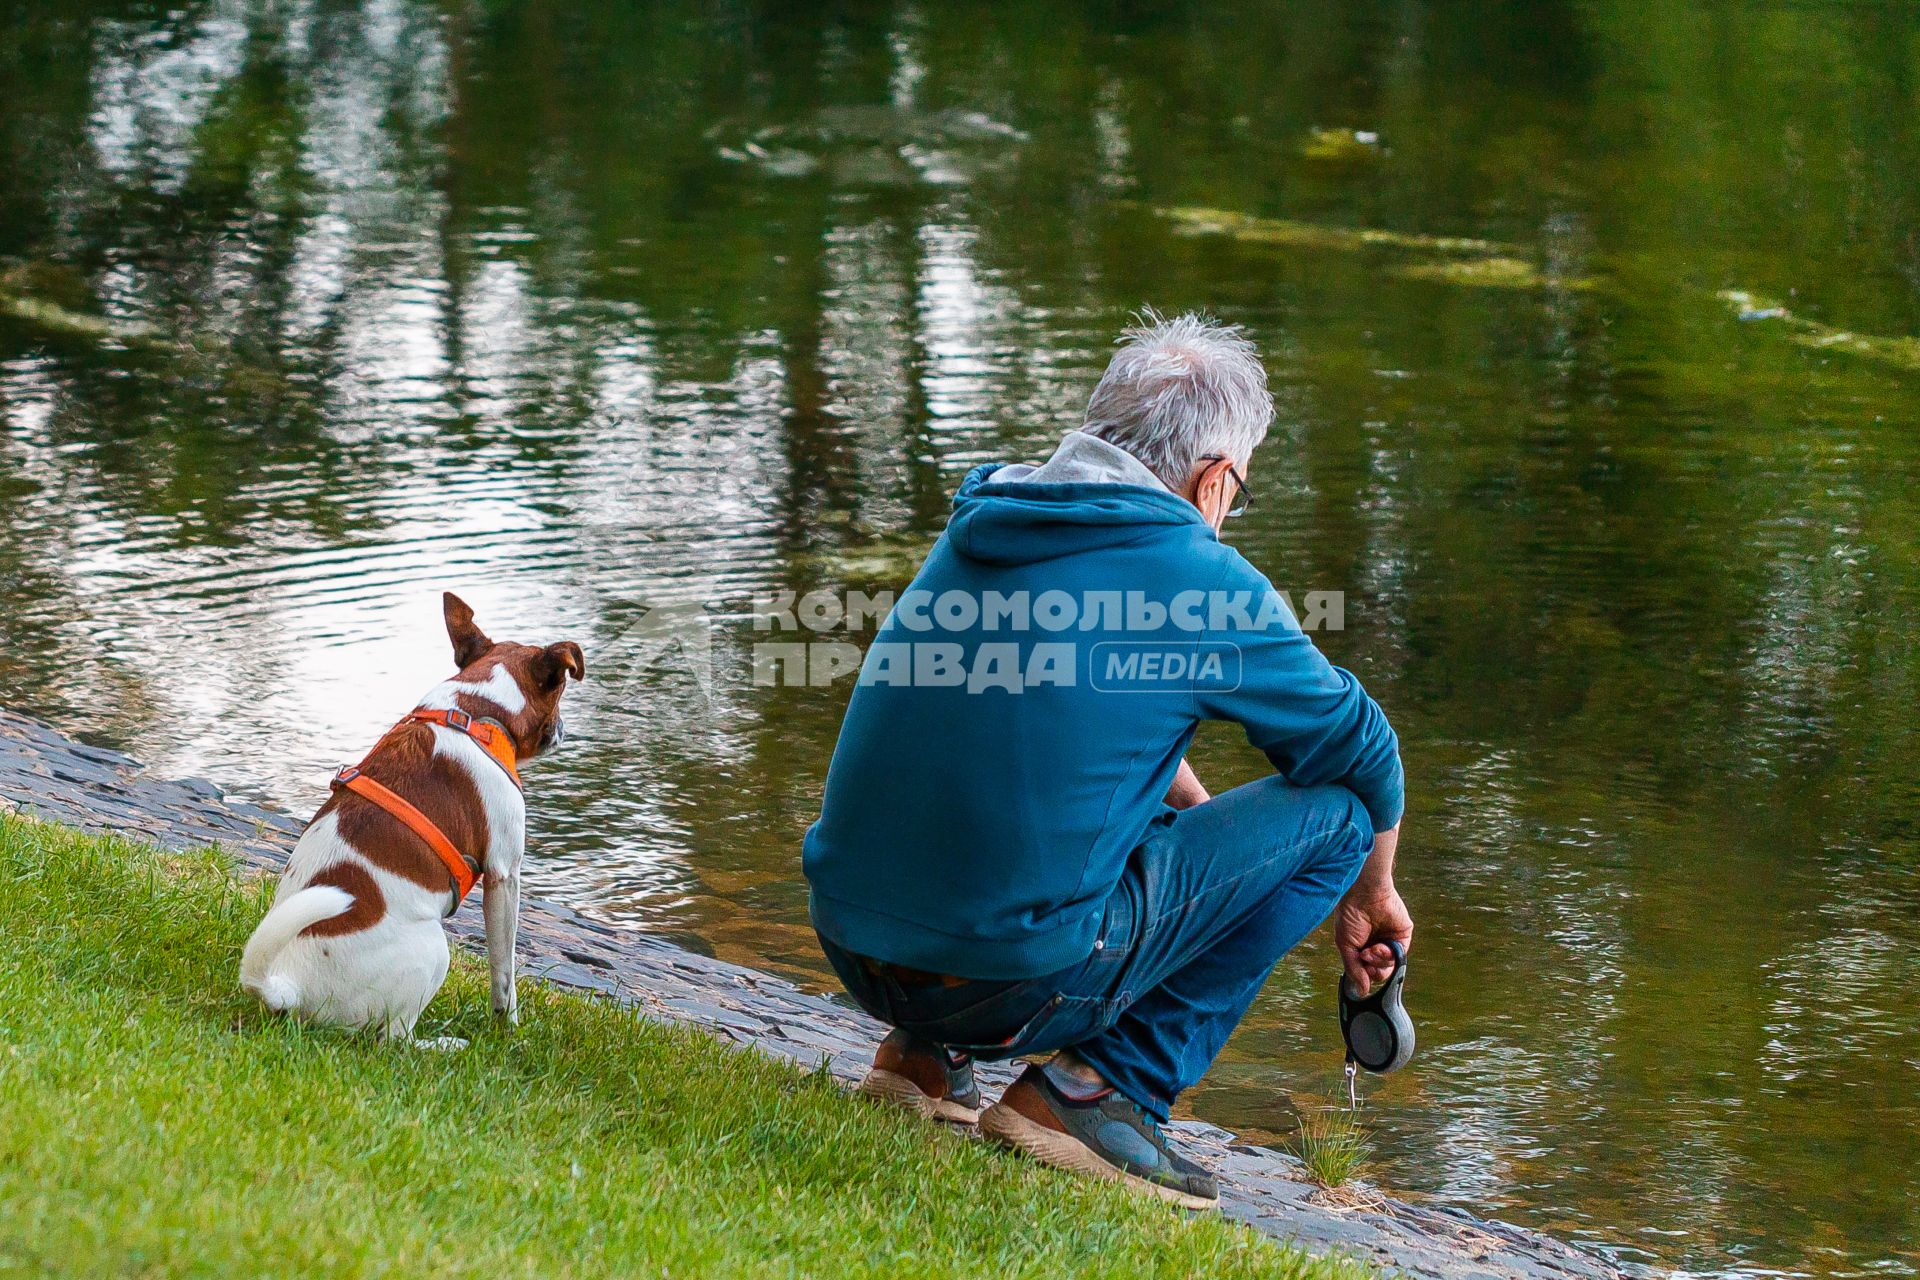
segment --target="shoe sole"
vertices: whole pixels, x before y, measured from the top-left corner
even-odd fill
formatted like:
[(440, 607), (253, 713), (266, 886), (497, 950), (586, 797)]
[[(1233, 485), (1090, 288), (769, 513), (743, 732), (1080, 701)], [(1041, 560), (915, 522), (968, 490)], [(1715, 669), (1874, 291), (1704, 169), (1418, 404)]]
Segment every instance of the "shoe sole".
[(923, 1118), (972, 1127), (980, 1121), (981, 1111), (966, 1107), (949, 1099), (936, 1098), (926, 1093), (913, 1081), (901, 1075), (879, 1068), (872, 1068), (856, 1087), (856, 1092), (865, 1097), (895, 1106)]
[(1191, 1210), (1215, 1210), (1220, 1205), (1217, 1198), (1205, 1198), (1152, 1182), (1112, 1165), (1091, 1148), (1073, 1136), (1039, 1125), (1012, 1108), (996, 1104), (986, 1109), (979, 1122), (980, 1134), (1002, 1145), (1022, 1152), (1042, 1163), (1089, 1177), (1121, 1182), (1129, 1188)]

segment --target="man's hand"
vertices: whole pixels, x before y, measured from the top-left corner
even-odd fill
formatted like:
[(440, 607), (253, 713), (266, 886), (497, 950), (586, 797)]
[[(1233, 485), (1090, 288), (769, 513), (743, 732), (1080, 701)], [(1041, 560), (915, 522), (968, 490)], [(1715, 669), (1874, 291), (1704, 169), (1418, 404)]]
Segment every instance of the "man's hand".
[(1398, 941), (1404, 949), (1410, 949), (1413, 927), (1411, 916), (1392, 881), (1392, 868), (1398, 833), (1398, 826), (1376, 836), (1375, 847), (1360, 875), (1334, 911), (1334, 938), (1347, 974), (1363, 995), (1370, 991), (1373, 981), (1384, 981), (1393, 974), (1395, 963), (1388, 941)]
[(1174, 809), (1183, 810), (1207, 802), (1211, 797), (1189, 764), (1183, 759), (1178, 768), (1176, 776), (1165, 798), (1165, 803)]

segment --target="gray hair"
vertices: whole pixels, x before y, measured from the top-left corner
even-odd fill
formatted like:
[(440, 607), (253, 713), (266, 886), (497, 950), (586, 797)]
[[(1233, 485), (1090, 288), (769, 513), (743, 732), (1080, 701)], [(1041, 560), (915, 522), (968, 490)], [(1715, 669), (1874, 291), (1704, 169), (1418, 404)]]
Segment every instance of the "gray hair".
[(1089, 401), (1082, 430), (1130, 452), (1170, 488), (1179, 493), (1200, 457), (1212, 452), (1243, 460), (1263, 439), (1274, 416), (1274, 402), (1254, 345), (1239, 325), (1223, 325), (1207, 315), (1192, 312), (1165, 319), (1148, 307), (1122, 333), (1115, 353)]

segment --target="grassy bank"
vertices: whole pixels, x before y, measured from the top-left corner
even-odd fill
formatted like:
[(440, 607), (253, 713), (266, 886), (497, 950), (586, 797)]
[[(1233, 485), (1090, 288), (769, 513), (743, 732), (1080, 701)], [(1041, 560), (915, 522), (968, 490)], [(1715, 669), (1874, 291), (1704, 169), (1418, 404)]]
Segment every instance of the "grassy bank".
[(0, 815), (0, 1272), (72, 1274), (609, 1274), (1166, 1275), (1361, 1278), (1359, 1268), (1313, 1261), (1216, 1220), (1190, 1221), (1112, 1188), (1079, 1183), (845, 1097), (827, 1079), (723, 1048), (695, 1032), (648, 1025), (610, 1004), (525, 985), (520, 1029), (492, 1026), (481, 968), (462, 958), (420, 1030), (471, 1037), (468, 1051), (442, 1055), (302, 1028), (266, 1014), (235, 988), (238, 950), (265, 906), (266, 885), (233, 876), (215, 853), (175, 857)]

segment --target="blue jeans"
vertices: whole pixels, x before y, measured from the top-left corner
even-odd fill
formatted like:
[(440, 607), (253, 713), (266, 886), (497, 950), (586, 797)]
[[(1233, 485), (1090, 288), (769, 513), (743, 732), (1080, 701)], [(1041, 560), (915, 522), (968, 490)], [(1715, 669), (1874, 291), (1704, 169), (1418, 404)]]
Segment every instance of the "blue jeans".
[(1298, 788), (1271, 776), (1235, 789), (1191, 809), (1163, 814), (1132, 853), (1125, 873), (1108, 900), (1096, 947), (1084, 961), (1059, 972), (1028, 980), (945, 983), (929, 975), (914, 977), (847, 953), (823, 937), (823, 949), (856, 1002), (878, 1019), (955, 1050), (993, 1060), (1071, 1048), (1128, 1098), (1164, 1120), (1176, 1096), (1201, 1078), (1247, 1010), (1276, 962), (1325, 918), (1357, 877), (1375, 834), (1366, 810), (1354, 794), (1338, 786)]

